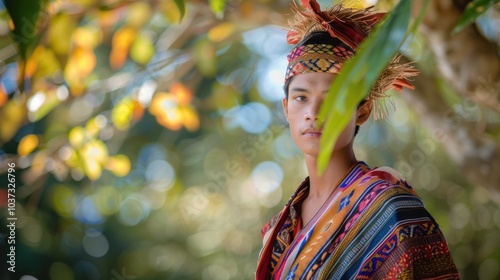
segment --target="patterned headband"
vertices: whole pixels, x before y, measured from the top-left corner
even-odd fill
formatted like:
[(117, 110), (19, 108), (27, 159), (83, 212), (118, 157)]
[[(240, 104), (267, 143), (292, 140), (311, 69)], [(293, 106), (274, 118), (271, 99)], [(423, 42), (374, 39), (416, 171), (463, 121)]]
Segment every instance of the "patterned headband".
[[(301, 4), (306, 10), (302, 11), (295, 7), (295, 19), (290, 22), (290, 29), (287, 35), (287, 43), (296, 45), (288, 55), (288, 65), (285, 77), (285, 83), (294, 76), (303, 73), (316, 72), (337, 73), (341, 71), (344, 62), (352, 56), (359, 45), (368, 35), (374, 25), (382, 19), (384, 13), (374, 13), (371, 7), (361, 10), (345, 8), (341, 5), (335, 5), (322, 12), (316, 0), (301, 0)], [(410, 64), (402, 64), (398, 63), (400, 55), (396, 55), (392, 60), (375, 83), (366, 100), (374, 102), (386, 96), (385, 92), (390, 89), (400, 90), (404, 88), (415, 89), (408, 81), (407, 78), (418, 75), (419, 71)], [(382, 118), (385, 112), (381, 106), (375, 106), (375, 118)]]
[(299, 45), (293, 49), (287, 56), (289, 62), (285, 78), (285, 83), (293, 76), (301, 73), (316, 72), (339, 73), (343, 65), (343, 62), (348, 58), (353, 55), (352, 51), (339, 45), (321, 44), (308, 44), (304, 45)]

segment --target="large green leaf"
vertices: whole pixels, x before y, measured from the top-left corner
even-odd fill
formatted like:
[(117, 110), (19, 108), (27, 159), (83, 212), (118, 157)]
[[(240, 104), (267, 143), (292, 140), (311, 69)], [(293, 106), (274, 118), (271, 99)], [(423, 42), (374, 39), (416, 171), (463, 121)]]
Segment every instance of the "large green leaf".
[(20, 56), (24, 59), (26, 58), (30, 49), (36, 43), (36, 26), (41, 16), (49, 17), (47, 14), (43, 14), (42, 7), (45, 1), (35, 0), (5, 0), (4, 3), (14, 25), (14, 29), (12, 32), (13, 37), (19, 47)]
[(209, 0), (209, 4), (211, 9), (215, 15), (219, 18), (223, 18), (222, 17), (224, 13), (226, 2), (226, 0)]
[(351, 118), (357, 106), (367, 95), (376, 80), (390, 61), (395, 55), (406, 37), (411, 11), (411, 4), (409, 0), (402, 0), (394, 9), (360, 46), (354, 57), (346, 62), (341, 72), (334, 80), (325, 99), (320, 110), (319, 119), (325, 121), (323, 132), (320, 142), (321, 148), (320, 154), (318, 160), (318, 168), (321, 175), (326, 168), (330, 159), (336, 140)]
[(186, 5), (185, 0), (174, 0), (174, 1), (178, 8), (180, 13), (180, 16), (181, 20), (183, 19), (186, 12)]
[(492, 6), (500, 1), (500, 0), (474, 0), (476, 1), (469, 2), (454, 28), (452, 31), (452, 34), (456, 34), (473, 22), (481, 15), (485, 12)]

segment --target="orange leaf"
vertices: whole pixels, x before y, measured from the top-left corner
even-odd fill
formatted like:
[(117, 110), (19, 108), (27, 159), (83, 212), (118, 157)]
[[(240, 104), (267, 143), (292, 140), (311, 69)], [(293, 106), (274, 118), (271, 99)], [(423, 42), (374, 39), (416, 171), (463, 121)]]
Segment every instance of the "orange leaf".
[(169, 129), (173, 130), (177, 130), (181, 129), (182, 125), (183, 125), (182, 114), (181, 110), (178, 108), (173, 108), (166, 111), (162, 114), (157, 116), (156, 118), (159, 124)]
[(180, 83), (174, 83), (171, 87), (170, 92), (176, 97), (179, 104), (184, 105), (188, 105), (192, 101), (193, 95), (190, 89)]
[(122, 49), (114, 49), (111, 51), (110, 58), (110, 64), (113, 69), (117, 70), (121, 68), (125, 63), (127, 59), (127, 51)]
[(139, 101), (135, 100), (134, 101), (133, 113), (132, 118), (135, 122), (136, 121), (140, 120), (144, 114), (144, 108)]
[(235, 26), (233, 23), (229, 22), (224, 22), (210, 29), (208, 33), (208, 38), (214, 42), (221, 42), (229, 37), (229, 36), (233, 34), (235, 30)]
[(39, 143), (39, 140), (37, 136), (33, 134), (29, 134), (22, 138), (19, 144), (17, 149), (18, 153), (20, 156), (24, 156), (28, 155), (34, 150), (35, 150)]
[(66, 77), (70, 80), (87, 77), (94, 69), (96, 65), (96, 59), (95, 55), (93, 51), (77, 47), (72, 53), (66, 66), (65, 73)]
[(0, 108), (4, 106), (2, 105), (5, 105), (8, 99), (8, 96), (5, 90), (3, 85), (0, 82)]
[(118, 30), (117, 30), (113, 36), (112, 42), (112, 46), (114, 50), (116, 48), (129, 51), (128, 50), (136, 38), (137, 36), (137, 32), (134, 28), (128, 27), (123, 27)]

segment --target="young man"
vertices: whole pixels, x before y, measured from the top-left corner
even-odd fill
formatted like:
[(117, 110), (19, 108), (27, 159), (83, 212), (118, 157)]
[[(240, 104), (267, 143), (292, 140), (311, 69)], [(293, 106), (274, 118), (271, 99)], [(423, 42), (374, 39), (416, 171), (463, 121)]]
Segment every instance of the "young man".
[(319, 177), (316, 164), (320, 146), (321, 129), (316, 128), (319, 109), (332, 81), (342, 68), (343, 62), (352, 56), (358, 45), (368, 34), (372, 26), (381, 19), (381, 14), (372, 13), (370, 9), (355, 11), (338, 5), (322, 12), (315, 0), (305, 2), (306, 12), (298, 12), (287, 37), (289, 43), (297, 44), (288, 56), (289, 63), (285, 81), (285, 95), (283, 106), (290, 127), (292, 138), (304, 155), (309, 175), (298, 188), (284, 208), (262, 228), (263, 244), (255, 279), (459, 279), (458, 273), (443, 235), (434, 219), (425, 209), (421, 200), (410, 185), (393, 169), (386, 167), (371, 169), (363, 162), (356, 159), (353, 150), (353, 142), (357, 128), (368, 119), (378, 98), (385, 96), (384, 91), (391, 88), (411, 87), (406, 78), (418, 74), (410, 65), (400, 64), (393, 60), (376, 83), (366, 100), (361, 103), (337, 141), (325, 174)]

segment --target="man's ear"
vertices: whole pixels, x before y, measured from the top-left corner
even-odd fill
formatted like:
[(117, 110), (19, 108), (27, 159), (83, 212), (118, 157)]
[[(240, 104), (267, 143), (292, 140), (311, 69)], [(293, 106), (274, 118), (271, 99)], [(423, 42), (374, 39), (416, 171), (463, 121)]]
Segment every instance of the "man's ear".
[(358, 107), (357, 112), (358, 110), (358, 115), (356, 121), (356, 125), (361, 125), (365, 123), (369, 118), (372, 110), (373, 108), (373, 101), (366, 100), (362, 102), (362, 104)]
[(286, 97), (282, 99), (282, 104), (285, 116), (288, 122), (288, 110), (287, 103), (287, 99)]

